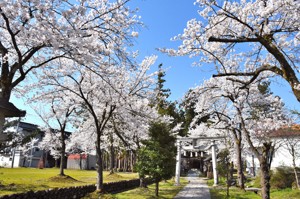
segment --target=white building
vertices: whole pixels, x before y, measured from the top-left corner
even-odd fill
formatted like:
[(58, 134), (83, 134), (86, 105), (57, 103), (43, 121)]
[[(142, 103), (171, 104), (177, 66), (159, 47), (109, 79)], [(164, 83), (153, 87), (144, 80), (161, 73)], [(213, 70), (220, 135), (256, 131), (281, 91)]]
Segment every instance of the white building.
[[(0, 166), (5, 167), (11, 168), (12, 166), (13, 168), (20, 167), (37, 167), (38, 163), (42, 156), (44, 156), (44, 160), (46, 155), (45, 151), (37, 149), (38, 142), (42, 140), (43, 132), (39, 132), (35, 137), (39, 140), (25, 156), (24, 155), (23, 151), (19, 150), (19, 148), (17, 147), (13, 149), (9, 149), (8, 151), (4, 151), (4, 152), (0, 154)], [(28, 135), (38, 130), (38, 129), (37, 125), (32, 124), (23, 122), (20, 122), (19, 127), (19, 132), (23, 133), (24, 135)], [(14, 128), (17, 129), (17, 125), (16, 127), (12, 127)]]
[[(292, 167), (292, 156), (285, 146), (286, 146), (286, 142), (284, 141), (288, 138), (287, 137), (296, 143), (296, 140), (299, 140), (297, 145), (300, 145), (300, 130), (297, 130), (292, 132), (286, 131), (281, 131), (280, 133), (276, 132), (276, 133), (269, 135), (273, 138), (270, 139), (274, 141), (272, 142), (276, 142), (276, 148), (277, 148), (272, 158), (271, 167), (272, 171), (273, 170), (277, 167), (283, 165)], [(246, 157), (247, 169), (248, 174), (253, 175), (253, 168), (255, 168), (255, 174), (260, 171), (260, 164), (258, 158), (252, 153)], [(300, 165), (300, 158), (295, 161), (297, 167), (299, 167)]]

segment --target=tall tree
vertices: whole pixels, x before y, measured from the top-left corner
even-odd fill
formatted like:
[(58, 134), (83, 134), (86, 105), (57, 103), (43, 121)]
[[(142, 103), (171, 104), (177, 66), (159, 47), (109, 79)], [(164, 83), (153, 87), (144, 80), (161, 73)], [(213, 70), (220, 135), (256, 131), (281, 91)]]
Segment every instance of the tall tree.
[(12, 90), (22, 82), (32, 72), (39, 72), (38, 68), (43, 68), (47, 66), (51, 66), (51, 70), (61, 70), (55, 68), (52, 62), (61, 58), (74, 60), (87, 66), (101, 62), (103, 55), (110, 55), (115, 52), (115, 56), (124, 61), (130, 61), (131, 53), (124, 50), (124, 45), (132, 45), (132, 37), (137, 37), (138, 33), (134, 30), (134, 26), (141, 24), (131, 10), (124, 5), (130, 0), (119, 1), (95, 0), (88, 1), (84, 0), (75, 1), (69, 0), (63, 1), (59, 0), (47, 1), (7, 0), (0, 3), (0, 47), (1, 61), (0, 59), (1, 71), (0, 82), (1, 88), (0, 97), (9, 102)]
[[(103, 190), (102, 146), (105, 133), (107, 128), (107, 125), (114, 114), (121, 114), (127, 112), (138, 113), (135, 104), (149, 104), (147, 99), (151, 97), (151, 90), (154, 82), (152, 78), (154, 74), (147, 75), (146, 73), (157, 58), (153, 56), (145, 59), (141, 64), (132, 66), (131, 64), (111, 62), (105, 60), (101, 66), (95, 65), (89, 66), (94, 70), (86, 70), (86, 67), (70, 61), (66, 59), (61, 59), (55, 66), (62, 69), (60, 71), (42, 70), (38, 77), (39, 80), (38, 85), (41, 87), (50, 86), (48, 93), (64, 93), (64, 95), (73, 100), (76, 105), (75, 108), (86, 107), (79, 115), (82, 119), (79, 131), (82, 133), (87, 134), (93, 138), (96, 151), (97, 179), (97, 190)], [(91, 132), (86, 132), (88, 128)], [(68, 71), (64, 70), (67, 66)]]
[[(49, 92), (51, 93), (44, 92), (43, 95), (38, 95), (29, 99), (28, 101), (36, 103), (36, 105), (31, 107), (43, 121), (50, 130), (50, 132), (44, 137), (53, 141), (57, 147), (52, 148), (49, 153), (55, 154), (54, 150), (60, 150), (60, 170), (59, 175), (64, 176), (64, 168), (66, 164), (66, 142), (68, 139), (69, 133), (66, 131), (72, 120), (73, 114), (75, 112), (76, 106), (74, 105), (74, 101), (64, 94), (66, 93), (61, 93), (58, 96), (57, 93)], [(47, 143), (49, 140), (42, 145), (49, 145), (52, 143)], [(55, 137), (52, 139), (47, 137), (51, 135)], [(50, 106), (47, 112), (45, 110), (47, 106)], [(57, 155), (54, 155), (55, 159), (57, 160)], [(60, 142), (58, 145), (56, 141)], [(57, 138), (57, 134), (60, 136)]]
[(137, 169), (139, 173), (142, 177), (148, 176), (155, 181), (156, 185), (155, 192), (155, 196), (158, 196), (159, 186), (159, 182), (162, 180), (167, 180), (171, 178), (174, 173), (176, 160), (175, 158), (176, 150), (175, 141), (175, 137), (171, 135), (171, 130), (168, 124), (156, 122), (151, 124), (149, 130), (149, 134), (151, 138), (148, 140), (144, 140), (142, 144), (146, 145), (139, 150), (139, 160), (137, 164)]
[[(245, 88), (244, 89), (241, 83), (230, 81), (224, 77), (217, 78), (212, 78), (204, 82), (202, 86), (196, 88), (195, 90), (200, 101), (196, 104), (196, 111), (200, 114), (196, 117), (200, 117), (207, 114), (216, 115), (209, 120), (213, 121), (209, 128), (223, 129), (227, 129), (231, 131), (231, 135), (236, 144), (238, 163), (239, 182), (241, 186), (243, 184), (243, 180), (241, 159), (241, 146), (246, 144), (256, 156), (259, 160), (262, 173), (261, 179), (263, 188), (263, 197), (269, 198), (270, 184), (270, 169), (273, 155), (276, 149), (277, 143), (272, 138), (271, 133), (276, 130), (287, 124), (286, 118), (284, 116), (283, 104), (279, 98), (271, 95), (267, 97), (263, 95), (258, 88), (258, 82), (254, 82)], [(263, 107), (270, 106), (267, 112), (262, 109), (257, 109), (258, 112), (254, 118), (252, 112), (254, 103), (258, 107)], [(197, 127), (196, 129), (192, 131), (197, 131)]]
[[(163, 78), (166, 76), (166, 71), (162, 69), (162, 65), (161, 63), (158, 67), (158, 71), (157, 82), (156, 92), (157, 92), (154, 104), (155, 106), (156, 104), (159, 114), (163, 115), (167, 115), (171, 117), (172, 117), (173, 121), (170, 128), (174, 128), (178, 125), (182, 125), (180, 124), (184, 121), (183, 111), (178, 109), (177, 105), (179, 105), (177, 101), (174, 102), (168, 101), (167, 97), (168, 98), (171, 94), (170, 89), (168, 89), (164, 88), (164, 83), (167, 81)], [(183, 131), (182, 129), (179, 131), (179, 135), (183, 136)]]

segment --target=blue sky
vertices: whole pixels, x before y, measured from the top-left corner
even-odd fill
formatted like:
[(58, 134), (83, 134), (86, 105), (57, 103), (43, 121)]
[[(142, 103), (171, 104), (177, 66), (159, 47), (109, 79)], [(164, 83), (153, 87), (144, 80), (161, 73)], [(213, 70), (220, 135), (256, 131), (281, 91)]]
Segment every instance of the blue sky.
[[(157, 62), (155, 64), (152, 69), (153, 71), (157, 70), (157, 66), (161, 63), (163, 64), (163, 68), (170, 68), (167, 72), (165, 78), (166, 79), (165, 88), (171, 89), (171, 95), (168, 99), (173, 101), (179, 99), (189, 88), (194, 87), (197, 83), (199, 86), (204, 79), (209, 79), (213, 73), (209, 72), (209, 67), (202, 66), (201, 68), (197, 67), (192, 67), (191, 64), (197, 60), (186, 57), (170, 57), (155, 50), (156, 47), (176, 48), (181, 42), (176, 42), (170, 41), (171, 38), (183, 32), (188, 20), (195, 18), (199, 18), (197, 13), (198, 7), (194, 5), (194, 0), (132, 0), (128, 5), (131, 9), (138, 7), (140, 11), (137, 14), (141, 16), (141, 20), (148, 27), (139, 29), (139, 38), (136, 39), (136, 46), (133, 48), (140, 51), (139, 59), (140, 61), (145, 57), (153, 54), (158, 56)], [(299, 103), (296, 99), (291, 90), (284, 80), (277, 78), (277, 83), (272, 83), (271, 89), (274, 94), (280, 96), (285, 104), (290, 108), (299, 108)], [(18, 108), (23, 109), (27, 111), (26, 122), (41, 124), (41, 122), (37, 116), (33, 116), (34, 112), (29, 108), (23, 105), (23, 100), (12, 97), (11, 100)]]

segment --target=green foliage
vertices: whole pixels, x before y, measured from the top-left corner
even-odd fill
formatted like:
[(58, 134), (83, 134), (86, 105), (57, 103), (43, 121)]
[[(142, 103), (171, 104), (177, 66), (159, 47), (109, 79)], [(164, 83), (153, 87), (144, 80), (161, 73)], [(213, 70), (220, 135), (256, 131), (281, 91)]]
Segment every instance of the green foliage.
[(261, 188), (261, 183), (260, 185), (261, 179), (261, 175), (256, 175), (253, 181), (252, 180), (253, 186), (253, 187), (257, 188)]
[(167, 124), (161, 123), (152, 123), (149, 129), (149, 134), (151, 139), (143, 141), (144, 146), (139, 151), (139, 162), (135, 165), (141, 177), (145, 177), (147, 174), (152, 179), (153, 179), (157, 182), (164, 180), (170, 179), (174, 174), (176, 161), (175, 157), (176, 153), (175, 141), (175, 137), (170, 135), (170, 129)]
[[(157, 82), (157, 86), (156, 90), (158, 91), (155, 101), (152, 105), (157, 104), (157, 109), (159, 114), (162, 115), (168, 115), (172, 117), (173, 119), (172, 123), (169, 127), (173, 128), (178, 124), (183, 122), (184, 120), (184, 113), (183, 111), (178, 109), (177, 106), (178, 105), (177, 101), (173, 102), (167, 100), (171, 93), (170, 94), (170, 89), (166, 89), (164, 88), (164, 84), (167, 80), (163, 79), (166, 74), (165, 73), (162, 69), (162, 64), (159, 65), (159, 70)], [(182, 136), (181, 132), (178, 133)]]
[[(294, 172), (292, 167), (284, 166), (286, 165), (282, 165), (278, 167), (277, 167), (275, 171), (271, 171), (271, 175), (270, 184), (272, 189), (281, 189), (290, 188), (292, 187), (292, 183), (295, 181)], [(252, 182), (253, 186), (253, 187), (260, 188), (261, 186), (260, 181), (261, 183), (261, 175), (257, 175)]]
[(220, 176), (222, 177), (226, 177), (228, 173), (229, 176), (230, 170), (230, 156), (229, 158), (230, 152), (227, 150), (222, 150), (219, 154), (219, 160), (217, 166), (217, 170)]
[(198, 101), (196, 95), (193, 90), (190, 89), (186, 94), (183, 101), (180, 105), (180, 107), (184, 109), (183, 116), (184, 120), (183, 121), (183, 132), (182, 130), (181, 134), (185, 135), (188, 133), (189, 129), (193, 129), (198, 125), (203, 122), (207, 122), (209, 118), (209, 116), (206, 116), (202, 118), (199, 118), (194, 124), (194, 126), (191, 126), (193, 119), (199, 114), (195, 112), (195, 105)]
[(290, 188), (292, 187), (292, 183), (296, 180), (295, 179), (293, 171), (293, 168), (291, 167), (285, 166), (283, 165), (276, 168), (276, 172), (273, 172), (272, 176), (271, 177), (270, 183), (272, 188), (284, 189), (285, 188)]

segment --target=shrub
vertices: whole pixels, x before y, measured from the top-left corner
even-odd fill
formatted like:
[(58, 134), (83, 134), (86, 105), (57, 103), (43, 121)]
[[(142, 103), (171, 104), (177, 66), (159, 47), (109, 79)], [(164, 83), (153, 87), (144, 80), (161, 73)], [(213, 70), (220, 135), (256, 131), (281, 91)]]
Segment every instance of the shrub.
[(123, 168), (119, 168), (118, 167), (117, 172), (123, 172)]
[(281, 189), (288, 188), (292, 187), (292, 183), (296, 180), (295, 179), (293, 172), (293, 168), (286, 166), (283, 165), (276, 168), (276, 172), (273, 172), (272, 176), (271, 177), (270, 183), (272, 188), (277, 188)]

